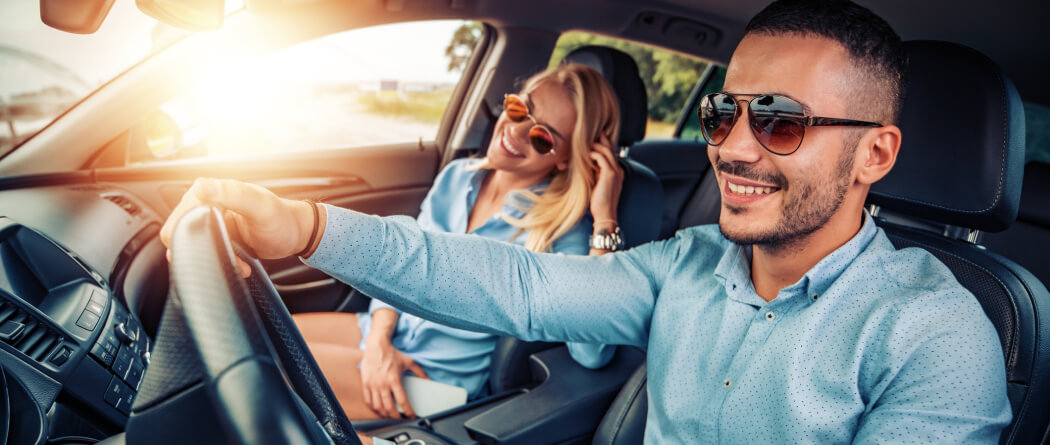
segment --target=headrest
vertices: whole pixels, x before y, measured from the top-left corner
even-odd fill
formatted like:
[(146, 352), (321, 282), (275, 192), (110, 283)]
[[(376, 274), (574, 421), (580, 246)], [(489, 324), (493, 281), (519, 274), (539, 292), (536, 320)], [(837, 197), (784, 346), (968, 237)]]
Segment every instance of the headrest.
[(870, 202), (884, 208), (943, 223), (985, 231), (1002, 231), (1015, 220), (1018, 209), (1024, 165), (1024, 114), (1019, 96), (1014, 86), (991, 60), (975, 50), (954, 43), (931, 41), (911, 41), (904, 44), (909, 65), (904, 76), (906, 87), (901, 119), (902, 143), (895, 166), (885, 178), (873, 185), (869, 198)]
[(564, 61), (583, 64), (593, 68), (603, 75), (611, 85), (619, 100), (621, 115), (620, 135), (618, 145), (622, 147), (631, 145), (644, 138), (647, 118), (647, 103), (645, 86), (640, 77), (637, 65), (631, 56), (619, 50), (613, 48), (597, 46), (584, 46), (574, 50), (565, 57)]

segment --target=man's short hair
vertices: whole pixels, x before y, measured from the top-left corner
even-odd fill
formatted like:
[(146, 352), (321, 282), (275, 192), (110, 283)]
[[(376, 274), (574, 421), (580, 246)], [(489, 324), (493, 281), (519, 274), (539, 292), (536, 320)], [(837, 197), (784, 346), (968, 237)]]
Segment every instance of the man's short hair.
[(856, 82), (859, 95), (863, 100), (849, 106), (852, 117), (879, 121), (886, 124), (896, 124), (899, 118), (902, 99), (904, 95), (902, 77), (906, 62), (900, 37), (887, 22), (868, 9), (847, 0), (779, 0), (773, 2), (751, 19), (746, 29), (746, 34), (776, 35), (787, 34), (828, 38), (844, 46), (861, 76)]

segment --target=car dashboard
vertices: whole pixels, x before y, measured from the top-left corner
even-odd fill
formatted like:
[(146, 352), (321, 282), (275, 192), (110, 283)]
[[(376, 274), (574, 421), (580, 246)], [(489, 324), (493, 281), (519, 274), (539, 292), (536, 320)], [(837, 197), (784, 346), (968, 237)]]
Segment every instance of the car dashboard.
[(37, 420), (30, 418), (21, 420), (40, 429), (40, 437), (71, 435), (105, 436), (123, 429), (150, 360), (150, 341), (168, 288), (163, 246), (156, 240), (161, 220), (152, 210), (115, 185), (72, 185), (13, 189), (0, 192), (0, 360), (9, 380), (15, 377), (27, 390), (38, 406), (51, 408)]

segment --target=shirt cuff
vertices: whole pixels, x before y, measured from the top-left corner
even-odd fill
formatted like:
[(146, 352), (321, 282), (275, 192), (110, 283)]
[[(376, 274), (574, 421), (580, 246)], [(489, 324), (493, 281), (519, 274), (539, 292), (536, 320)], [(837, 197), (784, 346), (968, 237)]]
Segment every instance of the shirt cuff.
[(317, 248), (311, 256), (301, 260), (306, 264), (316, 268), (329, 271), (338, 270), (340, 274), (352, 277), (365, 277), (373, 270), (380, 255), (383, 250), (385, 226), (381, 218), (326, 204), (319, 204), (324, 206), (327, 217), (323, 234)]

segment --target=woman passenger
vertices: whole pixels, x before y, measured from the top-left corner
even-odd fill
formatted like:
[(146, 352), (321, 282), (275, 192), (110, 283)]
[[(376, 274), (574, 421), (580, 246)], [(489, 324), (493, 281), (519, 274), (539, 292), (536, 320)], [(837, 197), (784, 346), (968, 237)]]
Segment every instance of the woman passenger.
[[(515, 243), (533, 251), (600, 256), (609, 250), (590, 248), (590, 235), (599, 231), (617, 231), (616, 208), (623, 175), (612, 152), (611, 141), (617, 141), (620, 121), (616, 96), (601, 74), (584, 65), (566, 64), (538, 73), (527, 80), (520, 93), (507, 95), (484, 158), (453, 160), (438, 176), (422, 205), (418, 221), (422, 229), (483, 236)], [(326, 313), (296, 314), (295, 320), (350, 419), (400, 418), (395, 401), (410, 418), (414, 416), (400, 380), (406, 372), (465, 388), (471, 399), (486, 395), (491, 353), (497, 340), (495, 335), (456, 329), (401, 312), (374, 299), (367, 314)], [(614, 346), (569, 343), (571, 356), (583, 366), (595, 368), (605, 365), (614, 354)]]

